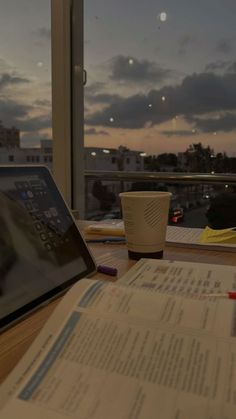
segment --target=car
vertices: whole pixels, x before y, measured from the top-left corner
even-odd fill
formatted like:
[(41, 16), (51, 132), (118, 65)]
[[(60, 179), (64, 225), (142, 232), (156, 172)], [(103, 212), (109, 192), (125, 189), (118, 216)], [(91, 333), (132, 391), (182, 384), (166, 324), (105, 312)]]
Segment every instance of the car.
[(184, 217), (184, 212), (183, 208), (179, 207), (175, 208), (171, 208), (169, 212), (169, 221), (173, 223), (178, 223), (182, 221), (183, 221)]

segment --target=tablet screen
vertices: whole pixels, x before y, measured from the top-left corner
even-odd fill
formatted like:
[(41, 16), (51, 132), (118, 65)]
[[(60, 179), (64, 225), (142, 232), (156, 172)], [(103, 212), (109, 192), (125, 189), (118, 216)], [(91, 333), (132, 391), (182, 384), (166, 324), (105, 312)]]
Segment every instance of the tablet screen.
[(42, 303), (50, 299), (79, 279), (95, 271), (95, 264), (76, 226), (74, 221), (47, 168), (34, 166), (35, 167), (0, 167), (0, 328), (4, 327)]

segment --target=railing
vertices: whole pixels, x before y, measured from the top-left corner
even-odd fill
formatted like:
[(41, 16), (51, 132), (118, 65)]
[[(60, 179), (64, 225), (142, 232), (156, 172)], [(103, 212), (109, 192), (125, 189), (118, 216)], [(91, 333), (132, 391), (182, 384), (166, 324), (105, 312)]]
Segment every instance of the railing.
[(194, 184), (192, 183), (215, 184), (228, 184), (228, 185), (236, 183), (236, 174), (207, 174), (191, 173), (155, 172), (151, 172), (113, 171), (93, 171), (85, 170), (84, 174), (87, 180), (102, 180), (131, 181), (152, 181), (174, 183), (187, 183)]
[(107, 171), (87, 171), (85, 173), (85, 208), (86, 218), (91, 219), (120, 218), (120, 210), (119, 193), (126, 190), (167, 190), (172, 193), (171, 206), (172, 209), (182, 208), (184, 212), (184, 222), (182, 218), (181, 226), (193, 226), (201, 228), (207, 224), (206, 213), (210, 203), (217, 195), (223, 192), (231, 193), (236, 191), (236, 174), (211, 174), (163, 172), (155, 172)]

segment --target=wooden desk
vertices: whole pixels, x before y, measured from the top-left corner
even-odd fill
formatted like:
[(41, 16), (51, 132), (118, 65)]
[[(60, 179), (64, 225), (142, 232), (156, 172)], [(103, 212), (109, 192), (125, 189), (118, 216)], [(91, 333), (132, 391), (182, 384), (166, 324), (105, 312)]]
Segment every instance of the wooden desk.
[[(36, 311), (27, 318), (0, 335), (0, 383), (6, 377), (26, 351), (39, 332), (50, 315), (60, 300), (59, 298), (48, 305)], [(165, 248), (164, 259), (211, 263), (215, 264), (236, 265), (236, 252), (224, 252), (205, 250), (171, 247), (169, 246)], [(117, 267), (119, 272), (118, 277), (122, 276), (135, 262), (128, 259), (126, 246), (122, 244), (109, 245), (105, 244), (93, 244), (90, 247), (98, 263), (108, 264), (112, 266)], [(96, 274), (93, 278), (102, 278), (107, 280), (113, 278), (100, 274)]]

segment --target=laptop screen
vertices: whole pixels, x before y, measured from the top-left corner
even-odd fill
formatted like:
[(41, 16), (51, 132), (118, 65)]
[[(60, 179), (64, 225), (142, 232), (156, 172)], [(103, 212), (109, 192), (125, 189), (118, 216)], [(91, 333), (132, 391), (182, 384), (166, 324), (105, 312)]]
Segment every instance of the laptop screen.
[(33, 167), (0, 167), (0, 327), (3, 327), (34, 308), (38, 305), (50, 299), (79, 279), (95, 271), (95, 264), (77, 227), (48, 170), (44, 167), (35, 166)]

